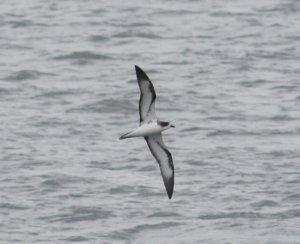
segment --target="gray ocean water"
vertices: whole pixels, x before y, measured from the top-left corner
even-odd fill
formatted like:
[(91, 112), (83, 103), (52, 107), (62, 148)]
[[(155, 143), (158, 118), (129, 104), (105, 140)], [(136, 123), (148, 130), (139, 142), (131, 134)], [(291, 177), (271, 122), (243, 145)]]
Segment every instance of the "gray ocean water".
[[(0, 243), (257, 243), (283, 244), (300, 242), (300, 0), (222, 1), (99, 1), (93, 0), (75, 1), (2, 0), (0, 6), (0, 235)], [(175, 124), (176, 128), (164, 132), (164, 141), (172, 153), (175, 167), (175, 187), (172, 200), (168, 200), (157, 163), (151, 154), (143, 138), (119, 141), (120, 135), (138, 126), (139, 119), (138, 108), (139, 92), (133, 65), (138, 65), (145, 70), (153, 82), (157, 95), (156, 107), (158, 116)]]

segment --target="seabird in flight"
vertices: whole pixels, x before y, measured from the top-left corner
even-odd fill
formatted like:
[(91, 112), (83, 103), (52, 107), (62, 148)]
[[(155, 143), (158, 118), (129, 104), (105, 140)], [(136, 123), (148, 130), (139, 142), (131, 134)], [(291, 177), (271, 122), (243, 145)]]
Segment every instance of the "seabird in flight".
[(170, 128), (175, 126), (168, 122), (158, 120), (155, 111), (155, 103), (156, 95), (153, 84), (146, 74), (142, 69), (135, 65), (136, 74), (140, 91), (139, 110), (140, 118), (140, 126), (136, 129), (125, 134), (120, 137), (120, 139), (123, 139), (135, 137), (144, 137), (152, 154), (159, 164), (163, 180), (169, 199), (171, 199), (173, 193), (174, 183), (174, 168), (172, 156), (168, 149), (166, 147), (162, 139), (162, 131)]

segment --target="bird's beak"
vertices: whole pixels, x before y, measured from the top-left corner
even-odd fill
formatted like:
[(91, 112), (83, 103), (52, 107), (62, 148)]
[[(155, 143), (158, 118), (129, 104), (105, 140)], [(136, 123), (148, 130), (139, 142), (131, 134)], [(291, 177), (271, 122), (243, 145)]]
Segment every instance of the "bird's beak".
[(169, 126), (175, 128), (175, 126), (173, 125), (171, 125)]

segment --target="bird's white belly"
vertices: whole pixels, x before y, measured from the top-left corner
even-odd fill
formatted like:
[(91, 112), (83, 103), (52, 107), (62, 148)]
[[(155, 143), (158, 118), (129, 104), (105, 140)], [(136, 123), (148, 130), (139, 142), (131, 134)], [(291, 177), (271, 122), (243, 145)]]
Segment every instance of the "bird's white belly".
[(135, 130), (131, 133), (131, 136), (136, 137), (143, 136), (147, 136), (159, 133), (164, 130), (164, 129), (155, 122), (149, 124), (145, 124), (141, 126)]

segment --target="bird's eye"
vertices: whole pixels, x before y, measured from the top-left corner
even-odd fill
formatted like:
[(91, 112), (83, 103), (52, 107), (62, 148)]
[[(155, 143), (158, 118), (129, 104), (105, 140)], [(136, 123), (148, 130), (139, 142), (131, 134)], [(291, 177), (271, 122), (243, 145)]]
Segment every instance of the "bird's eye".
[(164, 127), (168, 126), (169, 124), (169, 122), (160, 121), (159, 124)]

